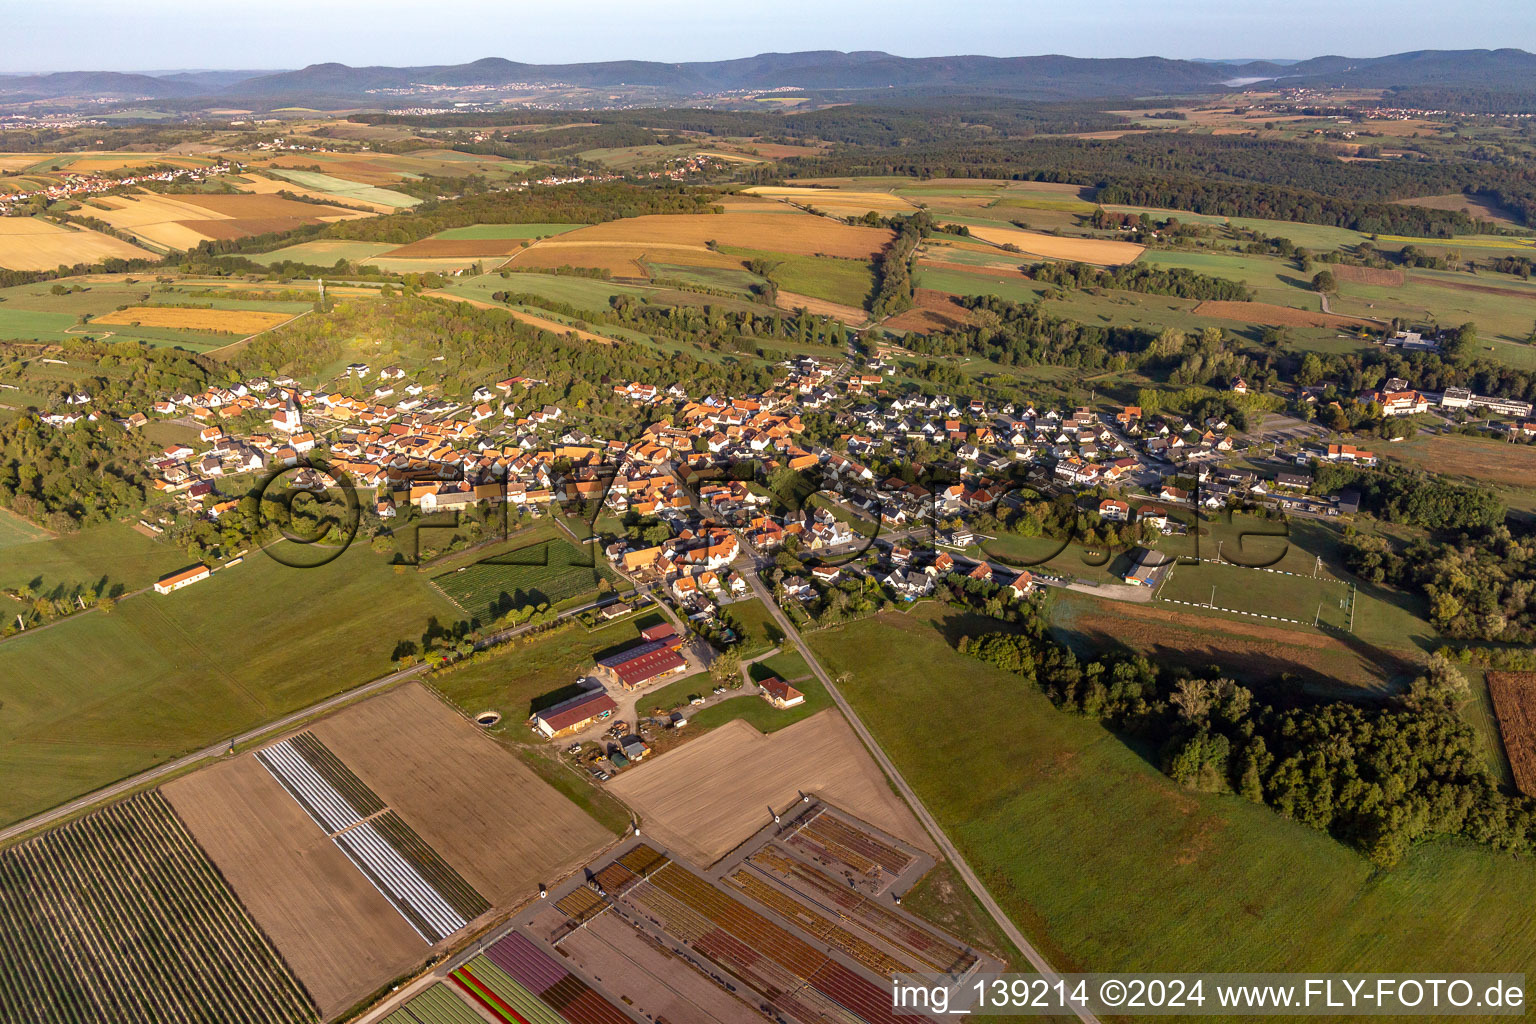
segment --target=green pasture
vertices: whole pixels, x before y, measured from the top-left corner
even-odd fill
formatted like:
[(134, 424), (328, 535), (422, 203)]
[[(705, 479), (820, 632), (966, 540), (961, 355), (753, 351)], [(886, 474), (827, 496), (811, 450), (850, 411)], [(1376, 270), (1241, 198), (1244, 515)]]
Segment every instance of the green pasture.
[(989, 629), (987, 621), (935, 608), (931, 617), (886, 615), (814, 634), (811, 644), (832, 676), (848, 676), (841, 688), (880, 744), (1011, 917), (1061, 970), (1134, 970), (1169, 963), (1187, 971), (1325, 971), (1504, 970), (1531, 973), (1536, 967), (1536, 918), (1529, 913), (1529, 893), (1536, 884), (1536, 863), (1461, 843), (1437, 842), (1415, 848), (1397, 868), (1383, 872), (1328, 836), (1231, 795), (1198, 794), (1179, 787), (1156, 768), (1156, 750), (1142, 750), (1087, 719), (1060, 711), (1016, 676), (957, 654), (946, 639)]
[(250, 259), (254, 262), (266, 265), (284, 261), (320, 266), (331, 266), (338, 261), (363, 262), (399, 246), (387, 243), (365, 242), (337, 240), (315, 240), (284, 247), (265, 253), (250, 255)]
[(528, 223), (524, 224), (480, 224), (448, 229), (431, 236), (432, 240), (484, 240), (531, 239), (559, 234), (586, 226), (581, 224), (555, 223)]
[(419, 640), (431, 619), (446, 624), (459, 618), (458, 611), (417, 576), (396, 574), (386, 562), (358, 544), (322, 568), (292, 569), (259, 552), (208, 580), (166, 597), (150, 592), (120, 602), (111, 612), (94, 611), (0, 642), (0, 773), (10, 782), (0, 797), (0, 820), (12, 821), (262, 723), (388, 672), (397, 643)]
[(868, 261), (830, 257), (807, 256), (723, 246), (720, 250), (746, 260), (758, 257), (777, 264), (769, 274), (782, 290), (860, 308), (874, 291), (875, 283), (873, 267)]

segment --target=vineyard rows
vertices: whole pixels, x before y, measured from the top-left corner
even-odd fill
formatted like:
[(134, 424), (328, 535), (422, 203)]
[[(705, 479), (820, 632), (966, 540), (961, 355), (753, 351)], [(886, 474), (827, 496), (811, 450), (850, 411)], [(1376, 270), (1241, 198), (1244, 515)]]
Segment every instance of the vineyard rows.
[(158, 791), (110, 805), (0, 853), (0, 1024), (279, 1024), (313, 1023), (318, 1017), (306, 994)]

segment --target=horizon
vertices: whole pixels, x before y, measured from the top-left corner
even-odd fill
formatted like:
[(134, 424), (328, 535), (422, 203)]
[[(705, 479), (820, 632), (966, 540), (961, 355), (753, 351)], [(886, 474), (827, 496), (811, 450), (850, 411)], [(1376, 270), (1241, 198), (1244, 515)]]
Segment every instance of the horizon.
[[(316, 64), (392, 67), (458, 65), (493, 56), (528, 64), (580, 64), (627, 60), (678, 63), (739, 59), (764, 53), (880, 51), (906, 57), (1063, 55), (1090, 59), (1154, 57), (1184, 60), (1301, 60), (1330, 54), (1363, 59), (1419, 50), (1518, 49), (1536, 53), (1536, 19), (1527, 11), (1483, 0), (1452, 6), (1421, 0), (1362, 0), (1343, 9), (1332, 0), (1301, 0), (1281, 10), (1260, 0), (1198, 1), (1173, 12), (1148, 10), (1134, 0), (1109, 0), (1088, 10), (984, 0), (939, 10), (913, 0), (877, 5), (871, 0), (787, 0), (771, 22), (744, 21), (737, 13), (693, 0), (658, 6), (598, 0), (577, 19), (568, 11), (466, 0), (438, 4), (437, 30), (422, 30), (414, 7), (399, 0), (334, 0), (318, 18), (312, 5), (292, 0), (271, 0), (257, 8), (211, 9), (177, 0), (151, 0), (128, 11), (100, 0), (64, 0), (11, 13), (11, 38), (25, 40), (24, 56), (0, 70), (5, 76), (84, 71), (163, 75), (180, 71), (293, 70)], [(1328, 46), (1310, 53), (1319, 18), (1329, 23)], [(1287, 57), (1233, 58), (1222, 53), (1287, 52)], [(65, 36), (56, 32), (62, 16), (76, 28)], [(192, 52), (202, 57), (191, 67), (176, 59)], [(756, 40), (754, 47), (739, 46), (744, 33)]]

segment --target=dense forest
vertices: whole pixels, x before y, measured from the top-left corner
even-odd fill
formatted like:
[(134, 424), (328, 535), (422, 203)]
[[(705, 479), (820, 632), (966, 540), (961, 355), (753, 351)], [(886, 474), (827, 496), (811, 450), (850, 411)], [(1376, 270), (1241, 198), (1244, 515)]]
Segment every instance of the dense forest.
[(1163, 670), (1143, 657), (1105, 657), (1084, 661), (1051, 638), (1045, 613), (1039, 612), (1013, 632), (963, 637), (960, 651), (1019, 675), (1045, 693), (1058, 706), (1102, 721), (1111, 728), (1158, 749), (1162, 769), (1182, 785), (1208, 792), (1233, 792), (1346, 842), (1382, 868), (1396, 864), (1414, 843), (1438, 837), (1466, 838), (1501, 850), (1528, 853), (1536, 847), (1536, 801), (1501, 792), (1479, 753), (1475, 736), (1456, 708), (1468, 695), (1468, 682), (1450, 659), (1436, 654), (1406, 695), (1366, 706), (1342, 701), (1292, 706), (1268, 703), (1239, 683), (1214, 672), (1190, 675)]
[(1239, 281), (1201, 274), (1184, 268), (1161, 268), (1144, 264), (1129, 264), (1106, 270), (1079, 263), (1049, 262), (1021, 268), (1027, 275), (1040, 282), (1074, 290), (1094, 288), (1111, 289), (1203, 300), (1251, 301), (1254, 297), (1253, 291)]

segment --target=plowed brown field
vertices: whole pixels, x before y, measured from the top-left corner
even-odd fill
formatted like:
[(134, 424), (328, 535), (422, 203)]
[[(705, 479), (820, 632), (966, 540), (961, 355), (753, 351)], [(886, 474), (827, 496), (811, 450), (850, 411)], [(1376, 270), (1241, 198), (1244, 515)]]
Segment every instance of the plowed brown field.
[(916, 308), (902, 313), (884, 322), (886, 326), (895, 329), (923, 333), (952, 329), (969, 323), (969, 312), (956, 301), (954, 296), (940, 291), (920, 288), (915, 290)]
[(1517, 787), (1526, 795), (1536, 797), (1536, 672), (1488, 672), (1487, 679), (1500, 730)]
[(609, 786), (615, 794), (640, 812), (647, 833), (697, 864), (710, 865), (772, 821), (768, 808), (781, 810), (799, 800), (802, 793), (821, 797), (897, 837), (932, 852), (932, 843), (907, 806), (899, 799), (839, 712), (829, 709), (766, 736), (738, 719), (618, 776)]
[(1343, 264), (1327, 266), (1337, 281), (1370, 285), (1395, 287), (1404, 284), (1406, 277), (1404, 271), (1396, 269), (1361, 267)]
[(250, 753), (170, 783), (161, 790), (327, 1018), (349, 1008), (385, 982), (404, 973), (428, 955), (428, 947), (405, 920)]
[(1249, 323), (1283, 327), (1357, 328), (1375, 326), (1368, 321), (1353, 317), (1297, 309), (1292, 307), (1260, 302), (1205, 300), (1195, 307), (1194, 314)]
[(493, 905), (504, 906), (533, 894), (540, 882), (562, 877), (593, 856), (611, 837), (605, 829), (479, 729), (420, 686), (409, 684), (364, 702), (314, 725), (311, 731)]

